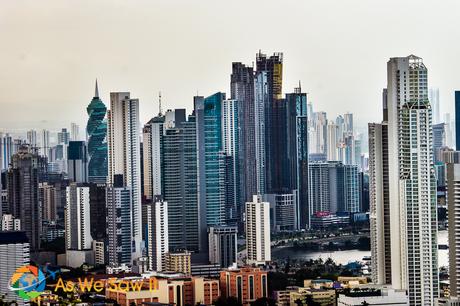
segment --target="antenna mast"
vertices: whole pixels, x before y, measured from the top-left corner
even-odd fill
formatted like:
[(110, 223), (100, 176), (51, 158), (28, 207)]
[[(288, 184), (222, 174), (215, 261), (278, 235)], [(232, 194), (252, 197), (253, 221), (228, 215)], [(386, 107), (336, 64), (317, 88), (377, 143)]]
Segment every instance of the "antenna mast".
[(162, 116), (162, 110), (161, 95), (161, 90), (159, 93), (159, 116)]

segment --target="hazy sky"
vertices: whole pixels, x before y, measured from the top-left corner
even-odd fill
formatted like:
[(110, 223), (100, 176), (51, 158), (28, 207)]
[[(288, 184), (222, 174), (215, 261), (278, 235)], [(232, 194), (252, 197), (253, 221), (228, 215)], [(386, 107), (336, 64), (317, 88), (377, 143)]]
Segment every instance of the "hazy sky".
[(347, 111), (353, 112), (359, 125), (364, 126), (370, 121), (380, 121), (381, 91), (386, 82), (386, 63), (389, 57), (415, 54), (423, 58), (429, 70), (429, 86), (440, 88), (442, 113), (453, 110), (453, 90), (460, 87), (460, 1), (352, 1), (346, 0), (230, 1), (202, 0), (190, 1), (39, 1), (5, 0), (0, 2), (0, 128), (60, 128), (74, 121), (84, 126), (86, 119), (86, 107), (93, 95), (95, 77), (99, 80), (101, 97), (108, 106), (109, 91), (130, 91), (132, 96), (140, 99), (142, 124), (157, 113), (157, 92), (162, 91), (164, 108), (192, 108), (192, 97), (197, 93), (207, 96), (217, 91), (229, 92), (229, 81), (232, 61), (253, 62), (259, 49), (268, 54), (277, 51), (284, 52), (284, 73), (283, 92), (291, 92), (300, 79), (316, 110), (326, 110), (330, 118)]

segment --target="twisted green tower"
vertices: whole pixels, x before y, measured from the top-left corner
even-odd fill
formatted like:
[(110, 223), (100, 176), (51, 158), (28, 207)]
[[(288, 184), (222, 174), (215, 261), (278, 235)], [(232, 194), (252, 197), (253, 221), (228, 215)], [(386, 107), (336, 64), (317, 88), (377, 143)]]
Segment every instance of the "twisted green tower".
[(99, 97), (97, 80), (96, 79), (95, 94), (87, 108), (87, 112), (89, 116), (86, 129), (88, 140), (88, 145), (89, 163), (88, 167), (89, 181), (97, 183), (105, 183), (107, 175), (107, 151), (108, 149), (106, 140), (107, 128), (107, 123), (105, 119), (107, 108)]

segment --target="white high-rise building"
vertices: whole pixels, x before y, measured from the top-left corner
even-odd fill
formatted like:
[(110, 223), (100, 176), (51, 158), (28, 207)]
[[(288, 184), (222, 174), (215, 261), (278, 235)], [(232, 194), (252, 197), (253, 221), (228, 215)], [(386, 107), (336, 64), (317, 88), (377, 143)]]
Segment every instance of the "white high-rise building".
[(14, 151), (13, 139), (12, 136), (7, 133), (2, 137), (1, 147), (2, 155), (3, 159), (2, 160), (2, 169), (6, 170), (10, 167), (9, 166), (12, 161), (12, 157), (15, 152)]
[(247, 264), (252, 264), (261, 265), (271, 261), (270, 226), (270, 202), (263, 202), (261, 195), (253, 195), (253, 202), (246, 202), (246, 224), (245, 228), (246, 232), (247, 260)]
[(449, 240), (449, 267), (450, 289), (450, 296), (456, 298), (460, 297), (460, 163), (447, 163), (447, 192)]
[(440, 108), (439, 93), (439, 89), (437, 88), (430, 88), (429, 91), (429, 100), (432, 107), (432, 112), (433, 124), (436, 124), (441, 123), (440, 114)]
[(163, 271), (165, 268), (165, 256), (169, 251), (168, 219), (168, 203), (162, 200), (160, 196), (155, 196), (153, 200), (152, 204), (147, 204), (147, 224), (148, 228), (147, 232), (148, 238), (148, 247), (149, 269), (155, 271)]
[(344, 114), (344, 129), (345, 127), (344, 133), (346, 133), (346, 135), (353, 135), (354, 130), (353, 121), (353, 114), (351, 113), (348, 113)]
[[(388, 131), (388, 172), (386, 172), (383, 151), (378, 149), (379, 145), (386, 146), (383, 134), (379, 143), (374, 143), (375, 153), (370, 154), (371, 182), (371, 218), (379, 218), (371, 222), (372, 247), (380, 246), (383, 252), (386, 248), (390, 248), (390, 259), (376, 260), (374, 273), (387, 273), (380, 266), (390, 260), (391, 286), (397, 290), (401, 289), (408, 291), (410, 305), (434, 305), (434, 299), (438, 297), (439, 283), (437, 257), (437, 226), (436, 183), (432, 161), (432, 134), (431, 107), (428, 100), (427, 77), (427, 70), (421, 58), (412, 55), (402, 58), (391, 58), (388, 64), (388, 80), (387, 93), (384, 97), (384, 124), (387, 119)], [(384, 235), (376, 233), (379, 227), (389, 227), (389, 240)], [(382, 222), (382, 211), (376, 212), (388, 206), (388, 211), (383, 213), (389, 219)], [(385, 278), (376, 274), (373, 278), (380, 281)], [(382, 182), (388, 177), (388, 187)], [(377, 137), (373, 135), (374, 141), (380, 139), (377, 132)], [(388, 229), (384, 228), (379, 231), (385, 233)]]
[(33, 148), (37, 147), (38, 145), (37, 138), (37, 134), (36, 130), (30, 130), (28, 131), (27, 132), (27, 143)]
[(0, 293), (3, 295), (2, 299), (5, 304), (15, 301), (17, 306), (30, 305), (30, 302), (18, 297), (17, 292), (10, 290), (9, 286), (11, 277), (18, 268), (29, 264), (30, 260), (30, 245), (27, 236), (25, 232), (0, 232)]
[(239, 186), (240, 181), (239, 164), (239, 139), (238, 135), (240, 132), (238, 128), (239, 127), (238, 118), (238, 100), (224, 100), (222, 103), (222, 149), (232, 162), (229, 168), (228, 166), (230, 180), (227, 197), (227, 216), (228, 220), (232, 220), (239, 219), (238, 211), (237, 211), (240, 199), (240, 190), (243, 190), (243, 186)]
[(162, 158), (161, 154), (162, 146), (161, 141), (163, 133), (163, 128), (165, 120), (165, 116), (158, 116), (151, 119), (143, 128), (143, 154), (144, 186), (144, 194), (147, 200), (152, 200), (155, 195), (162, 195), (162, 163), (161, 165)]
[(324, 154), (328, 154), (327, 141), (327, 124), (328, 124), (326, 112), (315, 112), (311, 124), (309, 136), (309, 153)]
[(40, 134), (40, 155), (45, 156), (48, 158), (49, 158), (50, 143), (50, 132), (47, 130), (42, 130)]
[(1, 222), (1, 231), (19, 231), (21, 228), (21, 224), (20, 219), (15, 218), (13, 215), (9, 214), (4, 214), (0, 217), (2, 217)]
[(71, 250), (89, 250), (92, 246), (92, 242), (90, 222), (90, 188), (88, 187), (79, 186), (75, 183), (71, 183), (66, 189), (65, 225), (66, 249)]
[(70, 136), (70, 140), (73, 141), (78, 141), (80, 140), (79, 131), (79, 126), (75, 123), (71, 122)]
[(132, 232), (133, 259), (141, 257), (142, 253), (141, 247), (142, 243), (141, 229), (142, 225), (141, 212), (141, 182), (140, 163), (140, 133), (139, 110), (139, 99), (130, 99), (130, 93), (126, 92), (111, 93), (111, 106), (108, 112), (108, 176), (107, 181), (111, 186), (114, 182), (114, 175), (122, 175), (123, 185), (129, 188), (131, 195), (131, 210), (130, 208)]
[(336, 124), (332, 120), (328, 122), (327, 131), (327, 137), (328, 141), (327, 148), (327, 160), (330, 161), (334, 161), (338, 160), (337, 151), (338, 146), (337, 131), (338, 129)]

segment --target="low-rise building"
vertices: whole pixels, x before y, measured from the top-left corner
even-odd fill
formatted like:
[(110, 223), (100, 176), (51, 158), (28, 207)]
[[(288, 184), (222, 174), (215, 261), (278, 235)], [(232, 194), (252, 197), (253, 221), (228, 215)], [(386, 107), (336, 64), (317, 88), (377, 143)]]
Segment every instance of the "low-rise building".
[(367, 277), (363, 276), (355, 276), (351, 277), (339, 276), (337, 280), (340, 284), (341, 283), (343, 288), (354, 288), (362, 285), (366, 285), (368, 282), (368, 281)]
[[(149, 279), (145, 279), (140, 287), (135, 290), (127, 290), (123, 288), (119, 288), (112, 286), (106, 289), (106, 298), (115, 300), (122, 306), (128, 306), (132, 303), (139, 305), (148, 303), (173, 304), (177, 306), (192, 305), (200, 304), (201, 305), (211, 305), (220, 297), (219, 282), (220, 281), (198, 277), (174, 277), (172, 278), (155, 278), (155, 280)], [(156, 284), (152, 286), (153, 282)]]
[(260, 298), (268, 297), (267, 272), (260, 269), (261, 268), (246, 267), (241, 268), (232, 268), (226, 269), (220, 272), (220, 285), (221, 295), (224, 297), (233, 297), (237, 298), (238, 302), (244, 305), (246, 305)]
[(275, 291), (274, 296), (278, 306), (295, 306), (299, 304), (299, 300), (303, 305), (308, 305), (312, 302), (318, 304), (322, 306), (336, 306), (336, 293), (334, 289), (318, 289), (306, 287), (298, 287), (294, 286), (292, 287), (288, 287), (284, 290), (279, 291)]
[(337, 306), (360, 306), (364, 304), (371, 306), (374, 305), (379, 305), (404, 306), (408, 305), (408, 298), (405, 290), (397, 290), (386, 288), (361, 288), (359, 289), (353, 289), (347, 293), (339, 294), (337, 302)]
[(174, 252), (166, 253), (165, 258), (165, 271), (170, 272), (178, 272), (182, 273), (186, 275), (191, 275), (191, 252), (187, 251), (183, 251), (179, 252)]

